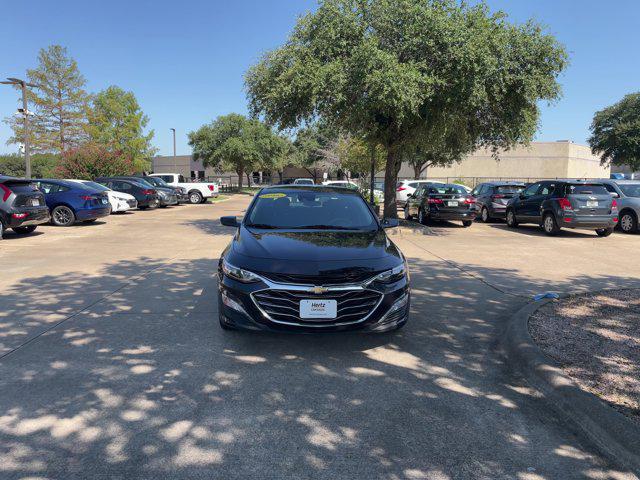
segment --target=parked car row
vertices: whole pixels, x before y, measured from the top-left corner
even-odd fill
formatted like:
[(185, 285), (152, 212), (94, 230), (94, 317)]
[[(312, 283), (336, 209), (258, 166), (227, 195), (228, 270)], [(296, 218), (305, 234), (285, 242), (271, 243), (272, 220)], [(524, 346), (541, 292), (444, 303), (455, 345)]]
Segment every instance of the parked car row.
[(555, 235), (563, 228), (593, 229), (602, 238), (612, 234), (616, 226), (625, 233), (637, 232), (639, 228), (640, 202), (640, 181), (608, 179), (603, 180), (551, 180), (537, 182), (529, 185), (517, 182), (489, 182), (480, 184), (469, 193), (461, 185), (427, 181), (409, 181), (405, 189), (414, 188), (402, 205), (406, 219), (417, 218), (420, 223), (426, 223), (430, 220), (459, 220), (468, 228), (476, 217), (484, 223), (503, 218), (511, 229), (523, 224), (538, 224), (549, 235)]
[[(49, 222), (57, 226), (70, 226), (80, 222), (88, 223), (111, 214), (124, 212), (136, 208), (141, 210), (167, 207), (181, 203), (200, 203), (218, 195), (218, 185), (211, 183), (188, 184), (180, 174), (155, 174), (145, 176), (99, 177), (93, 181), (74, 179), (38, 179), (28, 180), (4, 176), (0, 176), (0, 240), (6, 229), (11, 229), (20, 234), (32, 233), (38, 225)], [(172, 183), (167, 183), (163, 177), (167, 178)]]

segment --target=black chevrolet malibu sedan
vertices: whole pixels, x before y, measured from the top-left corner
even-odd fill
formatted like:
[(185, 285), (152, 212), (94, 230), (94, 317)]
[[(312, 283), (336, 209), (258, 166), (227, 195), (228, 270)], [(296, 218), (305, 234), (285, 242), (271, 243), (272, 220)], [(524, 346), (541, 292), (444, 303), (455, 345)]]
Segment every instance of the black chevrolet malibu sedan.
[(398, 225), (396, 220), (380, 221), (359, 193), (345, 188), (290, 185), (263, 189), (257, 194), (240, 223), (235, 217), (222, 217), (221, 224), (237, 228), (235, 236), (221, 256), (219, 264), (219, 320), (222, 328), (229, 329), (312, 332), (359, 330), (382, 332), (400, 328), (407, 322), (410, 304), (409, 276), (406, 261), (402, 253), (387, 236), (384, 229)]

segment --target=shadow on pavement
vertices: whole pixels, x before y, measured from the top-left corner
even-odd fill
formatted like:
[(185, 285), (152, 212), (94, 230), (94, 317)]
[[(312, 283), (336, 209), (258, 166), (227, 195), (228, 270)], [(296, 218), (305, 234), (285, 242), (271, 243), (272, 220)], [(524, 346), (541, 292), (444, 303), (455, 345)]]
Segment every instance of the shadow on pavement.
[[(251, 334), (221, 331), (217, 326), (215, 260), (204, 258), (165, 263), (140, 257), (138, 261), (109, 263), (95, 276), (31, 276), (0, 293), (0, 337), (5, 350), (25, 345), (0, 360), (0, 477), (5, 478), (83, 478), (105, 476), (112, 478), (329, 478), (450, 479), (457, 478), (623, 478), (577, 442), (545, 409), (542, 396), (513, 378), (498, 349), (498, 340), (508, 318), (523, 302), (503, 295), (441, 262), (411, 259), (413, 287), (412, 320), (403, 330), (393, 334), (305, 335)], [(217, 221), (194, 222), (209, 234), (222, 234)], [(546, 283), (520, 277), (529, 289), (549, 288)], [(609, 282), (623, 284), (631, 279), (610, 276)], [(485, 276), (510, 274), (506, 271), (482, 272)], [(56, 329), (46, 330), (66, 318)]]

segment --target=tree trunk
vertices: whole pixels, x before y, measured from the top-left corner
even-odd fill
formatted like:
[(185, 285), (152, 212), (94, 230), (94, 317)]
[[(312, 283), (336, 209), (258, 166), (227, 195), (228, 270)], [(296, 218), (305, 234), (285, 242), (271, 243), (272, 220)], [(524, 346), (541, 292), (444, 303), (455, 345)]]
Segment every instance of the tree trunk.
[(243, 180), (244, 172), (243, 168), (239, 168), (236, 172), (238, 176), (238, 189), (241, 190), (243, 185)]
[(421, 166), (417, 164), (415, 164), (413, 165), (414, 173), (414, 179), (417, 180), (420, 178), (421, 170)]
[(398, 172), (397, 163), (397, 158), (395, 150), (391, 145), (387, 149), (387, 158), (385, 170), (384, 201), (384, 218), (397, 218), (396, 195), (396, 188)]
[(251, 177), (249, 172), (246, 172), (247, 182), (247, 187), (251, 187), (252, 182), (251, 181)]

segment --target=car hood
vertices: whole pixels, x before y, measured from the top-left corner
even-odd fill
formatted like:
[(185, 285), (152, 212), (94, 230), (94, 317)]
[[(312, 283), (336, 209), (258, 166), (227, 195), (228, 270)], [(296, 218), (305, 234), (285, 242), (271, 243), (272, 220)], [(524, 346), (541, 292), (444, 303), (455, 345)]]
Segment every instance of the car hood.
[(386, 257), (394, 257), (401, 258), (399, 250), (387, 237), (383, 230), (365, 232), (357, 231), (312, 231), (280, 230), (276, 231), (251, 229), (241, 226), (233, 242), (233, 252), (239, 255), (255, 258), (264, 259), (299, 261), (345, 261), (378, 259)]

